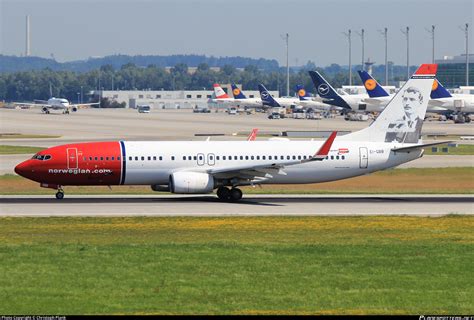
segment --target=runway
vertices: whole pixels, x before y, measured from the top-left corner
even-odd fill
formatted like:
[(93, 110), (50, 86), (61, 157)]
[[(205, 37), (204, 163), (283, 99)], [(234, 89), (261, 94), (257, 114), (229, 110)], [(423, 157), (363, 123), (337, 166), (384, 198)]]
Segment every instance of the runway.
[(246, 195), (239, 203), (222, 203), (214, 196), (127, 196), (120, 195), (110, 196), (78, 196), (66, 195), (65, 199), (58, 201), (52, 196), (1, 196), (0, 216), (56, 217), (61, 216), (273, 216), (278, 216), (357, 215), (402, 215), (439, 216), (449, 214), (474, 214), (474, 197), (470, 195)]

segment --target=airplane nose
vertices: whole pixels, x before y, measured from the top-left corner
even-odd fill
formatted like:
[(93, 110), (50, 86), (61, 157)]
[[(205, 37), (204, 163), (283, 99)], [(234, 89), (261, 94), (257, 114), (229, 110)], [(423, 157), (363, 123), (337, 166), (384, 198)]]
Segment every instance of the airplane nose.
[(27, 160), (17, 165), (14, 169), (15, 173), (16, 173), (21, 176), (26, 177), (26, 175), (29, 173), (27, 172), (31, 172), (31, 167), (30, 169), (29, 161)]

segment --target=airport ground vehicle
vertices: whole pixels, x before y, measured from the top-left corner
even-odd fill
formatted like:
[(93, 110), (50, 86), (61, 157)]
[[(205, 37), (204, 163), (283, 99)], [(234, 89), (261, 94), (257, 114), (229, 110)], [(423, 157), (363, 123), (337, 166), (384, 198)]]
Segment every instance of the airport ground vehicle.
[(152, 108), (148, 105), (138, 105), (137, 108), (138, 112), (141, 113), (150, 113), (151, 109)]
[(196, 106), (193, 110), (193, 113), (211, 113), (211, 110), (209, 108), (205, 107), (200, 107)]
[(420, 67), (395, 96), (374, 122), (362, 130), (338, 137), (335, 131), (324, 141), (263, 140), (259, 141), (111, 141), (68, 144), (45, 149), (15, 167), (15, 172), (23, 177), (39, 182), (41, 186), (58, 190), (56, 196), (59, 200), (64, 197), (63, 185), (150, 185), (153, 191), (163, 191), (181, 194), (207, 194), (217, 189), (217, 196), (224, 201), (236, 201), (242, 199), (242, 192), (238, 186), (266, 184), (297, 184), (333, 181), (362, 175), (396, 166), (421, 157), (425, 147), (445, 143), (445, 141), (425, 144), (421, 141), (421, 131), (428, 103), (430, 92), (437, 66), (429, 63)]

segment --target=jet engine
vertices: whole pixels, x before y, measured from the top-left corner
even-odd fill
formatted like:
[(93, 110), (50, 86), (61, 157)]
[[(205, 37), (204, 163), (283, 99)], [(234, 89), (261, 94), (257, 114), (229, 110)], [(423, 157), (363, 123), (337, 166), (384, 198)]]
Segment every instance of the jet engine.
[(43, 107), (42, 110), (45, 114), (46, 113), (48, 112), (48, 108), (47, 107)]
[(77, 112), (78, 111), (77, 107), (72, 107), (72, 112)]
[(209, 193), (213, 191), (215, 185), (214, 180), (212, 176), (206, 173), (192, 172), (176, 172), (171, 174), (169, 180), (170, 191), (173, 193), (190, 194), (194, 193), (196, 194)]

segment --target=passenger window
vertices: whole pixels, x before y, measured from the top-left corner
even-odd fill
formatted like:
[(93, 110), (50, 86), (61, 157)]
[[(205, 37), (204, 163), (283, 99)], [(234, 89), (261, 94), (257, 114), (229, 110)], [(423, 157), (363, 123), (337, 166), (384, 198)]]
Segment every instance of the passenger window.
[(260, 160), (260, 156), (256, 156), (256, 160)]
[(153, 161), (156, 161), (157, 159), (157, 157), (155, 156), (153, 156)]
[(291, 158), (288, 154), (287, 159), (288, 160), (292, 159)]
[(199, 160), (203, 160), (203, 156), (199, 156)]
[(119, 157), (117, 157), (117, 159), (119, 162), (121, 158)]
[(151, 161), (151, 156), (148, 156), (148, 161)]
[(139, 160), (138, 156), (136, 156), (135, 159), (137, 162)]
[(161, 156), (159, 156), (159, 160), (162, 161), (163, 159), (163, 157)]
[(272, 160), (272, 156), (270, 154), (269, 159), (270, 160)]
[(193, 160), (197, 160), (197, 156), (193, 156)]
[(86, 157), (83, 157), (83, 158), (84, 163), (87, 159)]
[(106, 157), (105, 160), (108, 161), (109, 159), (109, 157)]
[(226, 156), (223, 156), (223, 160), (226, 160)]
[(234, 160), (238, 160), (238, 156), (234, 156)]
[(243, 160), (243, 156), (240, 156), (240, 160)]
[(188, 156), (188, 160), (192, 160), (192, 156)]
[(89, 161), (92, 161), (93, 158), (91, 157), (89, 157)]
[(245, 156), (245, 160), (249, 160), (249, 156)]
[(331, 156), (331, 160), (334, 160), (334, 156)]
[(336, 156), (336, 160), (339, 160), (339, 156)]
[(306, 154), (305, 156), (304, 154), (303, 159), (307, 159)]
[(186, 160), (186, 156), (183, 156), (183, 160)]
[(281, 158), (279, 159), (284, 160), (284, 156), (283, 155), (279, 157)]
[(103, 161), (105, 159), (102, 157), (100, 157), (100, 160)]
[(111, 157), (111, 161), (114, 161), (114, 157)]
[(175, 156), (171, 156), (171, 160), (175, 161), (173, 160), (175, 160)]
[(345, 156), (343, 156), (345, 155), (341, 156), (342, 160), (345, 160)]
[(299, 154), (298, 159), (299, 160), (301, 160), (301, 156)]
[(96, 162), (98, 159), (98, 157), (97, 157), (94, 158)]
[(294, 154), (292, 157), (293, 160), (296, 160), (296, 156)]
[(216, 156), (216, 160), (219, 160), (220, 158), (220, 156)]
[(251, 160), (254, 160), (254, 156), (251, 156)]
[(266, 156), (262, 156), (262, 160), (266, 160)]
[(133, 158), (130, 156), (129, 157), (129, 161), (132, 161)]
[(144, 161), (145, 159), (145, 157), (143, 156), (141, 156), (141, 160)]
[(325, 160), (326, 158), (326, 161), (329, 157), (330, 156), (326, 156)]

